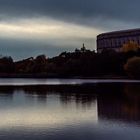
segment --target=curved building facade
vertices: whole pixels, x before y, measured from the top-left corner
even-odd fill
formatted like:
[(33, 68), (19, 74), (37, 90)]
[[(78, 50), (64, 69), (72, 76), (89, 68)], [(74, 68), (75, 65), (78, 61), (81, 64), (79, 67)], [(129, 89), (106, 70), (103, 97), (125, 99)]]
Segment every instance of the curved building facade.
[(101, 34), (97, 36), (97, 52), (101, 52), (104, 49), (113, 49), (117, 51), (120, 51), (120, 49), (123, 45), (124, 44), (130, 41), (133, 41), (140, 45), (140, 29), (130, 29), (132, 30), (127, 30), (117, 31), (105, 33)]

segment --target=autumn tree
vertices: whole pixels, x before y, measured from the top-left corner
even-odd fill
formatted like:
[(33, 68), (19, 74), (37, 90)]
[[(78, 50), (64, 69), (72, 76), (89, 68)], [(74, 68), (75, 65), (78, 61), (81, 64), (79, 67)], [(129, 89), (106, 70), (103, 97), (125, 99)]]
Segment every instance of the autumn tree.
[(130, 41), (124, 44), (123, 45), (121, 49), (121, 52), (125, 52), (126, 53), (132, 51), (137, 52), (138, 50), (139, 48), (140, 50), (140, 47), (138, 43), (133, 41)]

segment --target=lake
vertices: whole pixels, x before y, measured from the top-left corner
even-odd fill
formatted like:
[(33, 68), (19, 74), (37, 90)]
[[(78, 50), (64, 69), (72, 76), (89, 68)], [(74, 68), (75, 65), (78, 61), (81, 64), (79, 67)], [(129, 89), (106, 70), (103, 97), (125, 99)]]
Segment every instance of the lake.
[(45, 140), (104, 140), (125, 140), (139, 140), (140, 138), (140, 85), (139, 81), (119, 80), (99, 80), (61, 79), (47, 79), (49, 80), (41, 79), (0, 79), (0, 140)]

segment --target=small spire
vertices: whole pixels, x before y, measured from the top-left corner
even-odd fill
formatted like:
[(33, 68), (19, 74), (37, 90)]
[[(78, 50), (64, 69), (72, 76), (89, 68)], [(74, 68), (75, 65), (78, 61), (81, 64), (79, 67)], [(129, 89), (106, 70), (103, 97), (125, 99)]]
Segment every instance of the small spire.
[(83, 42), (83, 48), (85, 48), (85, 44)]

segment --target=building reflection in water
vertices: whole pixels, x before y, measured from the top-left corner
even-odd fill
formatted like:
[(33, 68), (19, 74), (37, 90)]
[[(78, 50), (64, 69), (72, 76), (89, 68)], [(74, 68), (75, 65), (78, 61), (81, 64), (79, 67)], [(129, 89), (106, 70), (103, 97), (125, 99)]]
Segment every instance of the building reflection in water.
[[(123, 83), (125, 84), (121, 84), (115, 85), (115, 83), (113, 89), (109, 89), (108, 92), (108, 94), (103, 91), (101, 92), (104, 94), (100, 94), (98, 97), (98, 116), (100, 120), (105, 119), (110, 120), (114, 120), (126, 122), (133, 123), (139, 123), (140, 121), (140, 84), (128, 83)], [(103, 88), (102, 90), (104, 90)]]
[[(70, 124), (74, 124), (77, 122), (91, 121), (96, 123), (101, 120), (111, 120), (122, 121), (128, 123), (139, 123), (140, 119), (140, 84), (125, 83), (121, 84), (113, 83), (115, 84), (99, 84), (82, 87), (56, 87), (38, 86), (13, 87), (0, 87), (0, 111), (1, 115), (0, 120), (0, 128), (9, 124), (12, 126), (22, 125), (25, 126), (32, 126), (36, 125), (40, 126), (61, 125)], [(5, 117), (5, 121), (1, 120)], [(10, 115), (7, 117), (7, 113)]]

